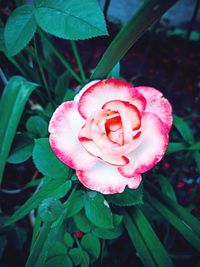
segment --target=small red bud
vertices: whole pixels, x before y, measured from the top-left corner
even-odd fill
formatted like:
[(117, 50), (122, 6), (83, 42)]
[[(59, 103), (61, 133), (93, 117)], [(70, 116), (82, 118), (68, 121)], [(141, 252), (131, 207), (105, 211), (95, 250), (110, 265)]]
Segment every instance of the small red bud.
[(179, 181), (177, 184), (178, 189), (179, 188), (183, 188), (185, 185), (186, 184), (182, 181)]
[(83, 232), (79, 230), (76, 230), (76, 235), (78, 239), (81, 239), (83, 236)]
[(168, 162), (164, 162), (163, 164), (163, 168), (167, 170), (170, 168), (170, 164)]

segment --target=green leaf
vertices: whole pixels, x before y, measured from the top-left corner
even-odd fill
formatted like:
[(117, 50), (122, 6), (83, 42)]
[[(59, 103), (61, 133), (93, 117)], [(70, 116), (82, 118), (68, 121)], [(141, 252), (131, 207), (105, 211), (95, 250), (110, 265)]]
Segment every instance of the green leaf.
[(55, 93), (57, 97), (57, 100), (59, 103), (64, 101), (63, 100), (65, 94), (69, 87), (69, 81), (70, 75), (68, 71), (65, 71), (62, 75), (61, 74), (57, 80), (57, 82), (55, 88)]
[(50, 249), (48, 253), (48, 258), (49, 258), (61, 255), (66, 255), (67, 251), (67, 250), (64, 244), (58, 241), (54, 241), (53, 244)]
[(42, 1), (37, 1), (40, 3), (36, 3), (35, 17), (38, 24), (43, 30), (49, 33), (58, 37), (73, 40), (80, 40), (103, 35), (107, 35), (107, 31), (103, 14), (97, 2), (93, 0), (85, 0), (84, 2), (81, 0), (67, 0), (69, 1), (61, 0), (44, 0)]
[(72, 184), (71, 181), (66, 181), (68, 182), (63, 183), (63, 181), (59, 179), (55, 179), (57, 180), (51, 180), (44, 184), (40, 190), (36, 193), (34, 194), (19, 208), (11, 217), (7, 219), (4, 226), (10, 225), (23, 217), (27, 214), (33, 209), (37, 207), (44, 199), (51, 197), (57, 199), (64, 197), (70, 189)]
[(193, 151), (200, 150), (200, 142), (195, 142), (193, 145), (189, 146), (190, 147), (187, 149), (191, 150), (195, 150)]
[(62, 213), (62, 204), (59, 200), (52, 198), (47, 198), (43, 200), (38, 209), (38, 212), (42, 220), (42, 221), (47, 222), (52, 222), (58, 219)]
[(65, 206), (66, 210), (67, 208), (66, 217), (68, 218), (73, 216), (77, 213), (83, 208), (84, 204), (85, 195), (84, 191), (80, 190), (77, 191), (70, 197), (69, 198), (64, 206)]
[(10, 16), (5, 26), (4, 37), (5, 35), (5, 43), (7, 51), (9, 56), (13, 56), (20, 52), (28, 43), (32, 38), (35, 32), (36, 28), (36, 24), (33, 13), (33, 9), (32, 5), (26, 4), (15, 9), (11, 15)]
[(134, 222), (130, 216), (127, 212), (123, 211), (123, 219), (124, 225), (132, 242), (136, 249), (138, 255), (142, 262), (144, 267), (158, 267), (154, 261), (152, 256), (142, 236)]
[(54, 109), (51, 103), (48, 103), (43, 112), (43, 115), (49, 118), (51, 118), (55, 110)]
[(30, 116), (26, 123), (26, 128), (29, 133), (31, 133), (37, 137), (45, 137), (48, 133), (48, 124), (44, 119), (39, 116)]
[(69, 101), (74, 100), (74, 98), (76, 94), (76, 92), (74, 90), (68, 89), (65, 94), (63, 98), (63, 101)]
[(60, 256), (56, 256), (50, 259), (46, 262), (44, 266), (47, 267), (57, 267), (55, 266), (64, 267), (73, 267), (73, 265), (71, 259), (70, 260), (69, 256), (65, 255), (58, 255)]
[(189, 213), (189, 211), (167, 196), (161, 192), (151, 183), (147, 180), (145, 180), (145, 183), (151, 195), (155, 196), (158, 200), (162, 202), (162, 204), (166, 205), (168, 209), (176, 215), (181, 221), (185, 223), (186, 226), (187, 224), (189, 229), (190, 227), (190, 230), (200, 237), (200, 225), (198, 219), (193, 216), (193, 215)]
[(38, 237), (38, 233), (39, 233), (41, 228), (41, 224), (42, 222), (40, 217), (38, 213), (37, 213), (35, 217), (35, 220), (33, 230), (31, 244), (30, 250), (31, 252), (33, 247), (35, 243), (35, 241), (36, 241)]
[(79, 213), (75, 214), (73, 218), (75, 223), (78, 230), (80, 230), (85, 233), (89, 232), (91, 229), (91, 224), (89, 220), (87, 218), (84, 211), (82, 209)]
[(130, 188), (126, 187), (123, 193), (110, 195), (107, 196), (108, 201), (118, 206), (131, 206), (141, 204), (143, 203), (142, 198), (143, 200), (143, 185), (141, 184), (138, 189), (128, 189)]
[(123, 227), (120, 225), (121, 226), (116, 226), (112, 229), (108, 229), (96, 228), (92, 230), (93, 235), (99, 238), (111, 240), (117, 238), (122, 235), (123, 231)]
[(69, 170), (69, 168), (64, 164), (56, 157), (49, 144), (49, 142), (48, 138), (43, 138), (39, 139), (35, 139), (35, 145), (33, 151), (33, 160), (35, 165), (40, 172), (44, 175), (54, 178), (60, 178), (65, 177), (67, 178)]
[(162, 192), (168, 196), (170, 198), (176, 202), (177, 202), (176, 195), (172, 186), (167, 178), (162, 175), (159, 175), (158, 178), (158, 180), (160, 184)]
[(118, 226), (122, 223), (123, 217), (123, 216), (117, 214), (113, 214), (113, 220), (114, 226)]
[(163, 1), (157, 0), (146, 0), (143, 4), (139, 9), (128, 22), (120, 31), (109, 46), (97, 66), (91, 77), (92, 80), (104, 78), (110, 73), (113, 68), (122, 58), (126, 53), (144, 32), (147, 28), (167, 10), (170, 6), (176, 2), (176, 0)]
[(25, 133), (23, 134), (17, 134), (15, 138), (13, 143), (13, 147), (7, 160), (8, 163), (16, 164), (21, 163), (25, 161), (31, 157), (34, 144), (33, 143), (33, 139), (32, 139)]
[[(48, 235), (49, 237), (49, 232), (51, 231), (51, 227), (52, 223), (50, 222), (46, 222), (48, 223), (44, 223), (40, 230), (39, 236), (37, 238), (30, 253), (27, 261), (25, 267), (28, 267), (37, 266), (37, 261), (44, 247), (47, 243)], [(48, 252), (47, 250), (46, 253)]]
[(29, 256), (25, 267), (40, 266), (40, 267), (44, 266), (47, 256), (48, 252), (52, 252), (54, 246), (54, 242), (51, 241), (55, 241), (57, 237), (61, 232), (62, 227), (65, 215), (64, 211), (59, 218), (54, 222), (50, 222), (46, 221), (43, 225), (42, 230), (36, 240)]
[(183, 138), (187, 143), (192, 144), (194, 143), (194, 139), (192, 131), (190, 127), (183, 118), (179, 117), (175, 115), (173, 115), (173, 123), (176, 128), (179, 132)]
[(200, 248), (199, 246), (200, 242), (200, 238), (198, 236), (188, 223), (180, 218), (178, 218), (172, 209), (168, 209), (168, 207), (160, 202), (159, 200), (151, 196), (146, 192), (145, 191), (145, 196), (146, 200), (172, 225), (173, 225), (176, 230), (181, 233), (186, 240), (195, 248), (200, 252)]
[(119, 62), (113, 67), (112, 71), (108, 74), (107, 78), (113, 77), (118, 78), (120, 78), (120, 62)]
[(68, 248), (72, 248), (74, 243), (74, 241), (70, 234), (67, 232), (64, 234), (64, 242), (67, 247)]
[(149, 250), (155, 263), (156, 263), (156, 266), (168, 267), (172, 267), (174, 266), (167, 252), (155, 233), (151, 226), (139, 208), (135, 207), (131, 214), (132, 219), (137, 227)]
[(13, 76), (9, 81), (3, 92), (0, 102), (0, 147), (0, 184), (1, 182), (5, 165), (15, 134), (16, 130), (22, 114), (25, 105), (30, 95), (37, 86), (36, 84), (27, 81), (23, 78), (18, 76)]
[(84, 249), (89, 253), (95, 258), (97, 259), (99, 257), (100, 253), (100, 243), (99, 239), (92, 234), (93, 233), (87, 233), (89, 234), (85, 234), (81, 240), (81, 245), (83, 248)]
[(188, 149), (185, 145), (184, 143), (180, 143), (170, 142), (167, 149), (166, 154), (169, 154), (177, 152), (183, 151)]
[(83, 250), (79, 248), (74, 248), (69, 251), (70, 258), (71, 257), (74, 264), (76, 266), (80, 264), (82, 266), (80, 267), (85, 267), (89, 266), (89, 257), (87, 253)]
[(98, 193), (94, 192), (88, 192), (86, 196), (85, 206), (85, 210), (87, 218), (96, 226), (102, 228), (108, 229), (109, 228), (113, 228), (113, 218), (112, 213), (108, 204), (107, 201), (105, 201), (104, 197)]

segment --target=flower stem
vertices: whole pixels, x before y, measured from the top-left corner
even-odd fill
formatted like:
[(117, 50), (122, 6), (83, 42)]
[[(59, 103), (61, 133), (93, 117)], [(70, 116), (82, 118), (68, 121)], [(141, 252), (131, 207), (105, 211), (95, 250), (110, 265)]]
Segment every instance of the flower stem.
[(35, 36), (34, 37), (34, 43), (36, 59), (38, 64), (41, 76), (43, 83), (44, 86), (47, 92), (48, 97), (51, 103), (53, 103), (53, 101), (48, 85), (45, 75), (43, 68), (41, 64), (39, 55), (38, 54), (38, 49)]
[[(46, 69), (48, 73), (49, 72), (53, 78), (57, 79), (58, 77), (56, 73), (54, 71), (50, 66), (47, 66), (46, 62), (42, 59), (40, 59), (40, 60), (42, 67)], [(35, 48), (31, 47), (31, 48), (27, 46), (26, 49), (26, 50), (32, 57), (34, 59), (37, 61), (36, 51)]]
[(83, 83), (85, 83), (87, 79), (86, 78), (83, 66), (81, 60), (76, 44), (74, 41), (70, 41), (70, 42), (72, 49), (73, 52), (77, 63), (78, 67), (80, 71), (80, 73)]
[(48, 47), (52, 52), (60, 61), (66, 68), (74, 78), (75, 79), (81, 84), (82, 84), (82, 80), (81, 79), (72, 68), (67, 61), (63, 55), (55, 46), (53, 42), (46, 33), (42, 31), (42, 30), (38, 28), (38, 32), (39, 34), (46, 43), (48, 46)]

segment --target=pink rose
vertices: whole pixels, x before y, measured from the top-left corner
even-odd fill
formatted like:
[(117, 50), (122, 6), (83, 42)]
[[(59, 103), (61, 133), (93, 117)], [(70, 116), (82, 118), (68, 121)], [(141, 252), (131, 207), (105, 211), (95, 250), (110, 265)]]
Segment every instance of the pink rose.
[(160, 161), (166, 150), (168, 143), (168, 136), (172, 123), (172, 109), (168, 100), (163, 97), (162, 93), (153, 88), (144, 86), (134, 87), (130, 84), (124, 81), (112, 78), (104, 80), (89, 82), (76, 96), (74, 101), (65, 102), (58, 107), (52, 116), (49, 127), (51, 148), (59, 159), (67, 165), (76, 170), (77, 177), (83, 185), (90, 189), (98, 191), (104, 194), (111, 194), (123, 192), (125, 186), (135, 189), (140, 185), (141, 179), (141, 174), (147, 171)]

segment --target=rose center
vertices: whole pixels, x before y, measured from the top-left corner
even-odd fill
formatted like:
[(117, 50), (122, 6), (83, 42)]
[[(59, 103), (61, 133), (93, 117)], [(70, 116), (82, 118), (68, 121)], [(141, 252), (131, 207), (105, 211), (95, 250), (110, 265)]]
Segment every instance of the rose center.
[(124, 144), (123, 143), (123, 128), (121, 118), (118, 112), (112, 111), (110, 111), (107, 115), (106, 119), (105, 126), (106, 133), (108, 137), (111, 141), (116, 143), (120, 145)]

